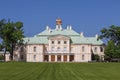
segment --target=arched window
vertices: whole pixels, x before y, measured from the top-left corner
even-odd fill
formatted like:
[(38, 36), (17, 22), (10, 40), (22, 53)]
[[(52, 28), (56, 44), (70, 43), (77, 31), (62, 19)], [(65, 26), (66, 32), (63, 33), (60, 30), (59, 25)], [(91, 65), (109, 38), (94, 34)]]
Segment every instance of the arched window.
[(35, 53), (36, 51), (36, 45), (33, 50), (34, 50)]

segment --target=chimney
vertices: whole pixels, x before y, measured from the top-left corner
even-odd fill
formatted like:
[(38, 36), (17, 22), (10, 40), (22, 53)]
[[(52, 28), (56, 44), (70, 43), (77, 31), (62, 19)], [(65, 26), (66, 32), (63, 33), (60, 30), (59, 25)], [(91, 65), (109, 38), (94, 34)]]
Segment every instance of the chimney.
[(69, 29), (72, 30), (72, 26), (69, 26)]
[(46, 30), (49, 30), (50, 29), (49, 26), (46, 26)]
[(50, 34), (52, 32), (50, 28), (49, 28), (48, 32), (49, 31)]
[(98, 34), (95, 35), (96, 39), (98, 38)]
[(80, 36), (84, 36), (82, 31), (80, 34)]
[(58, 30), (58, 26), (57, 24), (55, 29)]
[(67, 26), (67, 30), (69, 30), (69, 26)]

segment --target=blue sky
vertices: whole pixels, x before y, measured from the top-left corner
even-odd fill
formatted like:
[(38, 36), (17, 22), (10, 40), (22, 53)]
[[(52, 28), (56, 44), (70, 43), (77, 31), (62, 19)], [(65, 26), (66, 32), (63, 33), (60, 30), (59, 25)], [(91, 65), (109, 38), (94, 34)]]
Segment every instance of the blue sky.
[(100, 30), (104, 27), (108, 27), (111, 25), (115, 25), (120, 26), (120, 0), (0, 0), (0, 20), (4, 18), (6, 19), (10, 19), (15, 22), (17, 21), (21, 21), (25, 24), (24, 25), (25, 36), (32, 36), (42, 31), (46, 28), (46, 25), (50, 26), (51, 28), (55, 28), (55, 22), (56, 18), (60, 17), (62, 19), (63, 23), (63, 28), (66, 28), (67, 25), (72, 25), (73, 29), (79, 33), (83, 31), (85, 36), (93, 36), (97, 33), (100, 34)]

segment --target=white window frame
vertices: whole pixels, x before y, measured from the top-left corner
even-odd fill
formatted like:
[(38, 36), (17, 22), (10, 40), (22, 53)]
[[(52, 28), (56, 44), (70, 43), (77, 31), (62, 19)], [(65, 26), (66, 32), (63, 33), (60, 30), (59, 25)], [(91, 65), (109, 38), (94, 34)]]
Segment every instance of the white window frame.
[(85, 46), (82, 46), (82, 52), (85, 52)]
[(86, 59), (85, 58), (85, 55), (82, 55), (82, 60)]
[(35, 45), (33, 48), (34, 53), (35, 52), (37, 52), (37, 47)]

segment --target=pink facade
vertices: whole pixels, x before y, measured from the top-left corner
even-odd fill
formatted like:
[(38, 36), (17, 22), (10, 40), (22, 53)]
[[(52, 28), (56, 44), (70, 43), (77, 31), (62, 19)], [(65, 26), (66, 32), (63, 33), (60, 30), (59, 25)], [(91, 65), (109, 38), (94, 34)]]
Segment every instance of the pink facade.
[(92, 54), (97, 54), (99, 55), (101, 60), (104, 60), (104, 46), (102, 41), (101, 40), (97, 40), (97, 35), (94, 37), (85, 37), (82, 32), (80, 34), (74, 31), (71, 26), (67, 26), (67, 29), (63, 29), (62, 26), (62, 22), (60, 18), (59, 20), (55, 20), (60, 22), (59, 23), (59, 24), (56, 23), (56, 28), (54, 29), (50, 29), (47, 25), (46, 30), (38, 34), (33, 37), (28, 38), (24, 38), (24, 45), (22, 46), (17, 46), (16, 52), (15, 50), (14, 53), (14, 60), (18, 61), (35, 62), (87, 62), (92, 60)]

